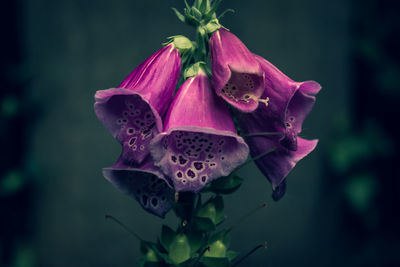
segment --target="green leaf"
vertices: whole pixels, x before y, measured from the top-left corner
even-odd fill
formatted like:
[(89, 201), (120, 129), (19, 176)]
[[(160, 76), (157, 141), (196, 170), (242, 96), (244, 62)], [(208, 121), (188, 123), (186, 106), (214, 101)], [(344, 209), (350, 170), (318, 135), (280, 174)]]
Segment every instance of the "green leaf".
[(240, 255), (240, 253), (235, 251), (227, 251), (226, 255), (230, 262), (231, 261), (232, 261)]
[(162, 226), (161, 239), (161, 244), (167, 252), (172, 242), (175, 237), (176, 233), (169, 227), (165, 225)]
[(186, 22), (185, 16), (179, 12), (176, 8), (172, 8), (172, 9), (177, 17), (178, 17), (178, 19), (184, 23)]
[(212, 220), (210, 218), (206, 218), (197, 216), (194, 217), (195, 224), (199, 230), (203, 231), (208, 232), (214, 231), (216, 227)]
[(183, 234), (180, 234), (176, 235), (169, 248), (169, 258), (176, 264), (182, 263), (190, 259), (191, 254), (191, 250), (189, 242), (187, 236)]
[(229, 259), (228, 258), (224, 258), (206, 257), (201, 257), (203, 258), (199, 261), (203, 264), (208, 267), (229, 267), (230, 265)]
[(243, 179), (236, 175), (229, 175), (231, 176), (222, 177), (212, 182), (210, 187), (209, 190), (216, 193), (217, 194), (230, 194), (234, 192), (238, 189), (239, 189), (243, 181)]

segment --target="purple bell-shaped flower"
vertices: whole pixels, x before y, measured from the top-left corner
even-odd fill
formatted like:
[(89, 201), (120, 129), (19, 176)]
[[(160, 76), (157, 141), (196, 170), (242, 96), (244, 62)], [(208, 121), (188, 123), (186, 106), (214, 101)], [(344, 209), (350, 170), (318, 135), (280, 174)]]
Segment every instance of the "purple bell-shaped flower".
[(238, 136), (230, 113), (225, 102), (215, 94), (211, 87), (209, 79), (199, 63), (193, 66), (193, 77), (187, 79), (179, 89), (167, 113), (164, 124), (164, 131), (153, 139), (150, 150), (156, 166), (160, 167), (163, 172), (172, 179), (176, 191), (187, 191), (198, 192), (209, 182), (222, 176), (226, 176), (247, 159), (249, 150), (247, 145), (242, 138)]
[(106, 168), (103, 169), (103, 176), (117, 188), (124, 193), (136, 199), (145, 210), (151, 213), (163, 218), (168, 211), (173, 207), (175, 191), (170, 187), (162, 173), (154, 165), (150, 155), (137, 167), (126, 166), (120, 158), (112, 167)]
[(154, 136), (161, 132), (163, 127), (161, 117), (164, 114), (172, 100), (173, 96), (181, 70), (181, 61), (178, 49), (171, 43), (158, 51), (142, 63), (122, 82), (118, 88), (113, 88), (96, 92), (95, 97), (96, 102), (94, 106), (96, 115), (99, 119), (108, 129), (111, 133), (123, 146), (121, 159), (126, 165), (137, 164), (141, 164), (147, 156), (149, 152), (149, 143)]
[(293, 169), (297, 162), (313, 151), (319, 140), (307, 140), (297, 136), (301, 131), (303, 121), (312, 109), (315, 102), (315, 96), (322, 87), (314, 81), (296, 82), (289, 78), (269, 62), (261, 57), (255, 56), (256, 60), (260, 63), (265, 75), (265, 90), (263, 96), (269, 98), (267, 105), (260, 105), (254, 113), (238, 114), (238, 122), (249, 146), (252, 157), (256, 157), (268, 151), (272, 151), (254, 162), (273, 185), (275, 200), (283, 196), (286, 186), (284, 180), (288, 173)]
[(212, 74), (213, 85), (217, 94), (223, 98), (233, 106), (243, 112), (249, 112), (254, 111), (257, 107), (261, 96), (264, 91), (264, 81), (263, 72), (259, 63), (254, 56), (240, 40), (232, 33), (220, 27), (211, 37), (209, 43), (211, 56)]

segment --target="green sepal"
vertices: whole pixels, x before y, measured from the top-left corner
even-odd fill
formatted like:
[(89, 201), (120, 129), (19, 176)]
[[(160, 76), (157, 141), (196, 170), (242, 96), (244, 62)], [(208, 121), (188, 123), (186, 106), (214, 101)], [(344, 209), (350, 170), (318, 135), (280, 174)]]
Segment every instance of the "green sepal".
[(210, 218), (201, 217), (197, 216), (195, 216), (194, 219), (195, 224), (198, 229), (205, 232), (210, 232), (215, 230), (216, 228), (216, 226)]
[(215, 18), (215, 19), (210, 20), (204, 27), (209, 35), (210, 34), (211, 34), (218, 30), (218, 29), (222, 27), (219, 23), (218, 19)]
[(199, 20), (191, 14), (191, 8), (189, 7), (190, 8), (186, 8), (184, 9), (185, 15), (185, 22), (190, 25), (197, 26), (195, 25), (199, 25), (201, 24)]
[(171, 8), (174, 12), (177, 17), (181, 22), (186, 23), (186, 21), (185, 16), (181, 13), (175, 8)]
[(198, 8), (202, 13), (203, 14), (207, 13), (210, 9), (210, 0), (198, 0), (199, 4), (198, 2)]
[(206, 18), (211, 18), (212, 16), (215, 12), (219, 6), (222, 1), (223, 0), (216, 0), (212, 7), (210, 9), (205, 15)]
[(160, 241), (164, 249), (168, 252), (168, 250), (172, 242), (176, 235), (175, 231), (174, 231), (169, 227), (165, 225), (163, 225), (162, 228), (161, 236), (161, 240)]
[(229, 260), (230, 261), (232, 262), (236, 257), (240, 255), (240, 253), (235, 251), (229, 250), (231, 251), (227, 251), (226, 256)]
[(170, 259), (171, 259), (173, 263), (178, 264), (182, 263), (190, 259), (191, 255), (191, 250), (188, 238), (185, 234), (181, 233), (181, 234), (176, 235), (172, 242), (171, 242), (170, 246), (168, 250), (169, 251), (168, 255)]
[(230, 265), (229, 259), (228, 258), (224, 258), (206, 257), (202, 257), (200, 260), (200, 261), (204, 266), (209, 267), (229, 267)]
[(188, 52), (192, 52), (194, 49), (193, 42), (188, 38), (182, 35), (177, 35), (173, 36), (167, 38), (170, 39), (165, 43), (163, 43), (164, 46), (169, 45), (167, 44), (173, 43), (175, 48), (179, 50), (181, 53), (181, 55), (186, 53)]
[(184, 79), (187, 79), (196, 76), (200, 71), (204, 71), (202, 72), (206, 73), (206, 63), (204, 62), (198, 62), (185, 69), (184, 72)]
[(231, 175), (229, 176), (225, 176), (213, 181), (210, 186), (207, 190), (213, 192), (217, 194), (230, 194), (234, 192), (238, 189), (239, 189), (242, 184), (243, 180), (244, 179), (236, 175)]
[(203, 20), (202, 19), (203, 14), (195, 7), (193, 5), (192, 10), (193, 16), (199, 21)]

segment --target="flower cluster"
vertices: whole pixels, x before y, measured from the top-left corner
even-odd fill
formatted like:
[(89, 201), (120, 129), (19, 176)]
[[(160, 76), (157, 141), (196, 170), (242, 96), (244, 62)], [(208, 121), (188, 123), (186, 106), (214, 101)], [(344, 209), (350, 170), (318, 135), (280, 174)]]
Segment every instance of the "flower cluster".
[[(197, 45), (182, 36), (173, 36), (170, 42), (139, 65), (118, 87), (96, 92), (94, 106), (96, 115), (122, 147), (122, 152), (117, 162), (112, 166), (103, 170), (104, 176), (120, 190), (134, 197), (147, 211), (162, 217), (171, 209), (176, 192), (188, 191), (198, 193), (218, 178), (228, 176), (247, 160), (249, 154), (253, 157), (257, 166), (272, 184), (273, 198), (278, 201), (285, 193), (286, 185), (285, 178), (299, 160), (311, 152), (317, 145), (318, 140), (308, 140), (298, 137), (304, 120), (313, 107), (316, 95), (321, 87), (315, 81), (297, 82), (293, 81), (265, 59), (252, 53), (233, 33), (221, 26), (212, 15), (205, 27), (198, 27), (199, 38)], [(239, 127), (241, 136), (236, 132)]]

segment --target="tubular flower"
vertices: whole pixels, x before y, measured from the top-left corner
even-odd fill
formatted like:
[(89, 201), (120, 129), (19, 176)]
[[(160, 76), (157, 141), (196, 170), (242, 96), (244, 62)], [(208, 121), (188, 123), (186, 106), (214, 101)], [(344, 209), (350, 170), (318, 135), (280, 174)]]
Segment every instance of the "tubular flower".
[(242, 138), (238, 136), (231, 116), (225, 103), (213, 93), (209, 79), (200, 67), (195, 75), (184, 82), (174, 99), (167, 113), (165, 120), (164, 132), (155, 137), (152, 141), (150, 148), (151, 154), (155, 162), (167, 176), (171, 177), (176, 191), (189, 191), (198, 192), (209, 182), (219, 177), (228, 175), (234, 169), (245, 161), (248, 155), (248, 147)]
[(257, 108), (259, 100), (264, 90), (264, 81), (263, 72), (258, 62), (254, 56), (240, 40), (233, 33), (221, 28), (211, 35), (209, 45), (210, 47), (213, 83), (216, 93), (233, 106), (243, 112), (249, 112), (253, 111)]
[(303, 121), (312, 109), (315, 102), (315, 96), (321, 88), (319, 84), (313, 81), (299, 82), (294, 82), (266, 60), (256, 55), (257, 62), (259, 61), (265, 74), (265, 90), (263, 96), (269, 96), (269, 101), (268, 106), (261, 105), (256, 111), (250, 114), (239, 114), (238, 118), (239, 124), (244, 134), (247, 135), (246, 140), (250, 148), (251, 155), (255, 157), (270, 150), (272, 152), (256, 160), (256, 164), (262, 172), (271, 182), (274, 192), (275, 200), (283, 196), (286, 186), (284, 180), (288, 173), (293, 169), (297, 162), (313, 151), (319, 140), (307, 140), (297, 136), (301, 131)]
[(174, 197), (175, 191), (170, 188), (163, 175), (154, 165), (149, 155), (142, 163), (141, 165), (136, 167), (130, 166), (126, 166), (120, 158), (112, 167), (103, 169), (103, 176), (117, 188), (124, 193), (136, 199), (145, 210), (151, 213), (163, 218), (167, 212), (171, 209), (174, 203)]
[(118, 88), (113, 88), (105, 90), (97, 91), (95, 95), (95, 112), (100, 121), (106, 126), (113, 136), (120, 142), (123, 147), (121, 160), (127, 165), (134, 164), (140, 164), (145, 159), (149, 152), (149, 144), (152, 138), (157, 134), (162, 131), (162, 122), (161, 117), (165, 112), (172, 99), (180, 73), (181, 67), (181, 61), (178, 50), (171, 43), (158, 51), (141, 64), (122, 82)]

